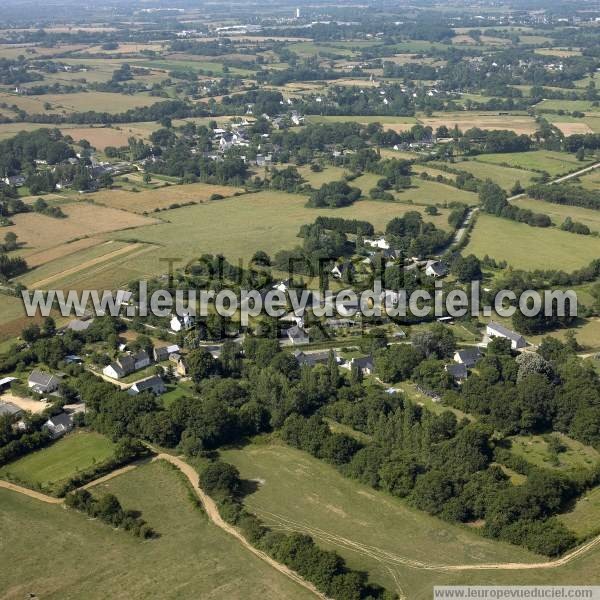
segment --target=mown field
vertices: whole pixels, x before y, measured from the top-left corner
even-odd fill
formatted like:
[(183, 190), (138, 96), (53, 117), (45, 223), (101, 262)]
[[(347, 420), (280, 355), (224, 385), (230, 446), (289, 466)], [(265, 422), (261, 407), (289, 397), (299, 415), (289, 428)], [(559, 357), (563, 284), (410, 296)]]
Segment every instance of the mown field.
[(472, 253), (481, 258), (487, 255), (498, 260), (505, 260), (514, 267), (530, 270), (535, 269), (561, 269), (569, 272), (588, 264), (599, 255), (598, 239), (587, 236), (577, 235), (552, 228), (538, 228), (488, 215), (480, 214), (472, 231), (470, 240), (464, 252), (466, 254)]
[(465, 527), (449, 524), (412, 509), (404, 502), (343, 477), (332, 467), (306, 454), (284, 446), (262, 443), (220, 453), (223, 458), (239, 467), (243, 477), (257, 482), (258, 490), (245, 498), (246, 505), (277, 529), (308, 531), (325, 547), (336, 549), (353, 568), (369, 570), (374, 580), (395, 590), (408, 599), (430, 599), (433, 585), (553, 584), (582, 583), (590, 584), (599, 582), (600, 551), (596, 551), (565, 567), (549, 570), (498, 570), (446, 572), (422, 569), (407, 561), (419, 561), (426, 564), (474, 565), (485, 562), (536, 562), (545, 560), (520, 548), (486, 539)]
[(190, 500), (188, 488), (177, 473), (164, 463), (150, 463), (93, 489), (94, 494), (115, 493), (126, 509), (142, 510), (143, 517), (161, 536), (157, 539), (144, 542), (76, 512), (43, 503), (6, 490), (0, 490), (0, 540), (0, 561), (12, 567), (0, 569), (0, 595), (7, 599), (20, 599), (31, 593), (48, 600), (98, 599), (193, 598), (245, 600), (307, 600), (314, 597), (241, 547), (238, 542), (209, 523), (205, 515)]
[(574, 154), (544, 150), (537, 150), (528, 152), (512, 153), (484, 154), (477, 157), (476, 160), (485, 163), (490, 163), (509, 166), (527, 170), (540, 171), (546, 171), (552, 176), (557, 176), (571, 172), (586, 166), (585, 164), (578, 161)]
[(456, 124), (463, 132), (475, 127), (483, 129), (501, 129), (512, 130), (519, 134), (523, 133), (530, 134), (536, 130), (536, 125), (534, 119), (527, 115), (501, 115), (497, 112), (470, 112), (437, 113), (432, 117), (427, 117), (423, 115), (419, 115), (419, 120), (423, 125), (430, 126), (435, 130), (443, 124), (452, 129)]
[(59, 440), (52, 445), (27, 455), (20, 459), (5, 466), (0, 469), (0, 478), (8, 479), (32, 487), (54, 492), (60, 483), (76, 474), (106, 460), (112, 456), (115, 447), (113, 443), (105, 437), (99, 434), (91, 432), (76, 431)]

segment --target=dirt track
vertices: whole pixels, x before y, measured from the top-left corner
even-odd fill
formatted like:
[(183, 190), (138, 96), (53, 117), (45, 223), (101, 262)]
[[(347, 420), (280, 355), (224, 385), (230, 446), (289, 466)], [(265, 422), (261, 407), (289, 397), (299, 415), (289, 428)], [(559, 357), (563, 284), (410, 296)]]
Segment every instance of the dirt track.
[(284, 565), (279, 563), (263, 552), (251, 545), (243, 536), (243, 535), (232, 526), (223, 520), (214, 501), (200, 488), (198, 480), (198, 473), (188, 464), (180, 458), (166, 454), (158, 454), (157, 458), (165, 460), (175, 466), (186, 476), (200, 500), (210, 520), (218, 527), (235, 538), (248, 550), (275, 569), (288, 577), (323, 600), (327, 600), (327, 597), (318, 590), (310, 583), (306, 581), (296, 573)]

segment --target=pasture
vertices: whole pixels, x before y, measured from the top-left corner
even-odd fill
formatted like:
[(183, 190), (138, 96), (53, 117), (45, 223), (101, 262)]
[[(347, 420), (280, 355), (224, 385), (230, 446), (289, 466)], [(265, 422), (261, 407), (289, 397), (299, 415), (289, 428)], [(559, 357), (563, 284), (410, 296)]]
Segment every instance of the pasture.
[(526, 170), (539, 171), (546, 171), (552, 176), (556, 177), (577, 170), (586, 166), (585, 164), (578, 161), (575, 155), (564, 152), (551, 151), (547, 150), (536, 150), (527, 152), (509, 153), (484, 154), (477, 156), (476, 160), (485, 163), (489, 163), (512, 167)]
[(109, 459), (113, 454), (115, 446), (108, 438), (93, 432), (75, 431), (49, 446), (29, 454), (14, 462), (8, 464), (0, 469), (0, 477), (35, 488), (41, 489), (51, 493), (57, 489), (58, 485), (77, 473)]
[(579, 536), (582, 538), (598, 534), (600, 529), (598, 524), (600, 519), (600, 487), (595, 487), (578, 499), (570, 511), (559, 516), (560, 521)]
[(0, 490), (1, 513), (0, 518), (0, 559), (4, 565), (10, 561), (11, 569), (0, 569), (0, 588), (5, 597), (22, 598), (34, 589), (36, 595), (50, 600), (84, 598), (91, 600), (145, 598), (227, 598), (233, 600), (263, 600), (268, 597), (289, 600), (308, 600), (315, 597), (241, 547), (237, 541), (208, 522), (203, 512), (190, 500), (189, 489), (178, 473), (165, 464), (158, 462), (140, 467), (93, 489), (94, 494), (115, 493), (125, 509), (141, 510), (143, 517), (161, 536), (145, 543), (123, 531), (119, 531), (77, 512), (42, 503), (7, 490)]
[(534, 174), (523, 170), (498, 165), (491, 163), (486, 163), (475, 160), (466, 160), (464, 161), (459, 161), (449, 166), (471, 173), (476, 177), (483, 180), (490, 179), (499, 185), (508, 192), (518, 180), (525, 187), (531, 184)]
[[(548, 215), (556, 226), (560, 226), (567, 217), (571, 217), (574, 221), (580, 222), (588, 226), (591, 231), (596, 231), (600, 232), (600, 211), (573, 206), (564, 205), (528, 198), (520, 198), (512, 202), (517, 206)], [(598, 244), (600, 253), (600, 241)]]
[[(224, 460), (233, 464), (239, 469), (243, 478), (256, 482), (257, 490), (245, 498), (245, 505), (275, 529), (303, 531), (313, 535), (322, 547), (334, 549), (344, 557), (351, 567), (368, 571), (374, 581), (403, 594), (407, 598), (430, 598), (433, 584), (492, 583), (496, 578), (489, 572), (442, 573), (409, 565), (414, 561), (428, 564), (474, 564), (486, 562), (529, 562), (537, 560), (536, 556), (521, 548), (486, 539), (466, 527), (449, 524), (410, 507), (403, 501), (344, 477), (335, 468), (304, 453), (280, 444), (262, 442), (219, 453)], [(513, 581), (523, 582), (524, 576), (512, 570)]]
[(505, 260), (513, 267), (526, 270), (541, 269), (561, 269), (569, 272), (586, 265), (598, 257), (598, 243), (597, 239), (565, 232), (552, 228), (538, 228), (489, 215), (480, 214), (472, 231), (470, 240), (464, 251), (465, 255), (472, 253), (481, 258), (487, 255), (497, 260)]
[[(410, 210), (422, 211), (421, 208), (397, 202), (360, 201), (351, 206), (334, 210), (306, 208), (306, 197), (271, 191), (266, 191), (162, 212), (159, 224), (134, 229), (124, 234), (111, 234), (112, 238), (118, 240), (134, 239), (138, 242), (157, 245), (153, 252), (116, 260), (113, 265), (117, 278), (122, 266), (128, 270), (128, 274), (146, 275), (164, 271), (165, 265), (158, 260), (165, 257), (179, 257), (183, 262), (207, 253), (222, 253), (229, 259), (249, 258), (256, 250), (261, 249), (271, 254), (301, 244), (301, 240), (296, 237), (301, 225), (313, 222), (317, 216), (327, 216), (366, 220), (372, 223), (376, 230), (382, 231), (390, 220)], [(425, 216), (425, 220), (447, 227), (447, 212), (442, 210), (437, 217)]]

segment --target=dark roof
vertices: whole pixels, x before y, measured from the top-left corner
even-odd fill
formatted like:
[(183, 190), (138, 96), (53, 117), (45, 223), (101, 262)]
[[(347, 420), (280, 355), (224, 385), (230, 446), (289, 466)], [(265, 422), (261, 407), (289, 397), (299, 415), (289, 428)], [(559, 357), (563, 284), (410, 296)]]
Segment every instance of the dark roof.
[(125, 354), (119, 357), (116, 361), (123, 371), (127, 374), (133, 372), (135, 369), (135, 360), (133, 356)]
[(152, 390), (155, 388), (164, 388), (164, 383), (162, 379), (157, 375), (135, 382), (132, 387), (136, 388), (138, 392), (144, 392), (142, 391)]
[(23, 412), (21, 408), (14, 404), (10, 402), (0, 402), (0, 416), (10, 415), (11, 416), (17, 415)]
[(47, 424), (50, 424), (52, 427), (57, 428), (61, 427), (68, 428), (73, 425), (73, 419), (72, 415), (64, 412), (63, 412), (48, 419)]
[(509, 329), (498, 323), (492, 321), (488, 323), (488, 327), (503, 336), (514, 341), (519, 341), (524, 340), (523, 336)]
[(305, 365), (309, 366), (313, 366), (316, 364), (320, 364), (327, 363), (329, 359), (329, 351), (305, 353), (301, 351), (296, 351), (293, 355), (301, 366)]
[(367, 356), (365, 357), (361, 357), (352, 359), (351, 364), (360, 368), (363, 369), (367, 368), (372, 370), (374, 366), (373, 357), (371, 356)]
[(467, 377), (468, 373), (466, 366), (463, 364), (453, 364), (445, 366), (446, 370), (455, 380), (460, 379), (464, 379)]
[(457, 352), (461, 362), (466, 363), (476, 363), (483, 356), (479, 348), (473, 347), (475, 348), (470, 348), (459, 350)]
[(59, 382), (54, 375), (36, 369), (32, 371), (28, 379), (28, 382), (44, 388), (48, 387), (53, 384)]
[(309, 337), (307, 332), (304, 329), (297, 326), (293, 326), (287, 330), (287, 334), (290, 339), (305, 339)]

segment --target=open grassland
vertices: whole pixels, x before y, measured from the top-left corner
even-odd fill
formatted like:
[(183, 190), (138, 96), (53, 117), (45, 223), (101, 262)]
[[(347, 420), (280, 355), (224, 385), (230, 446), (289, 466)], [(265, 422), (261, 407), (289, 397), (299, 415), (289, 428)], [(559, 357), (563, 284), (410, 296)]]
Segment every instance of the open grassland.
[(98, 204), (114, 209), (119, 209), (137, 213), (145, 213), (160, 209), (167, 208), (174, 204), (195, 203), (207, 202), (215, 193), (228, 198), (243, 189), (228, 186), (198, 183), (186, 185), (162, 186), (155, 189), (146, 189), (136, 192), (113, 189), (100, 191), (86, 196), (86, 198)]
[(412, 187), (395, 195), (400, 202), (411, 201), (417, 204), (426, 204), (443, 205), (453, 202), (461, 202), (470, 205), (475, 205), (479, 202), (476, 194), (437, 182), (421, 180), (417, 177), (412, 177)]
[(490, 179), (506, 190), (510, 190), (518, 180), (524, 187), (531, 184), (534, 174), (520, 169), (511, 168), (489, 163), (485, 163), (478, 161), (471, 160), (467, 161), (461, 161), (449, 166), (471, 173), (476, 177), (483, 180)]
[(22, 299), (13, 296), (1, 295), (0, 298), (0, 341), (4, 341), (9, 340), (19, 335), (23, 328), (32, 323), (32, 319), (25, 316)]
[(540, 558), (520, 548), (482, 538), (468, 528), (446, 523), (411, 508), (404, 502), (343, 477), (332, 467), (299, 451), (284, 446), (262, 443), (220, 453), (225, 460), (236, 465), (244, 478), (257, 482), (259, 488), (244, 500), (247, 506), (275, 528), (310, 532), (324, 547), (336, 549), (353, 568), (368, 570), (374, 580), (400, 593), (403, 597), (420, 600), (431, 597), (433, 585), (556, 584), (599, 582), (600, 551), (596, 550), (564, 567), (550, 570), (493, 570), (446, 573), (409, 566), (407, 560), (419, 561), (429, 564), (474, 564), (486, 562), (537, 562)]
[[(313, 222), (317, 216), (326, 216), (366, 220), (372, 223), (377, 230), (384, 230), (387, 223), (396, 216), (401, 216), (409, 210), (423, 210), (418, 207), (394, 202), (360, 201), (349, 207), (334, 210), (306, 208), (306, 197), (270, 191), (246, 195), (163, 212), (161, 217), (164, 221), (159, 224), (135, 229), (124, 234), (112, 235), (116, 239), (129, 239), (159, 245), (155, 251), (114, 262), (116, 276), (122, 266), (135, 271), (140, 275), (161, 272), (166, 268), (158, 259), (166, 257), (179, 257), (183, 262), (198, 257), (207, 252), (222, 253), (229, 259), (248, 258), (259, 248), (273, 254), (282, 249), (290, 249), (302, 242), (297, 237), (300, 225)], [(447, 211), (440, 211), (440, 216), (424, 218), (442, 226), (447, 220)]]
[[(575, 335), (577, 341), (581, 348), (582, 352), (600, 351), (600, 319), (595, 317), (587, 319), (579, 319), (574, 327), (567, 329), (559, 329), (546, 334), (557, 338), (564, 342), (566, 339), (567, 332), (572, 331)], [(577, 294), (579, 305), (584, 304), (588, 306), (592, 304), (590, 300), (576, 288), (575, 290)], [(531, 336), (527, 339), (532, 343), (538, 345), (542, 342), (544, 336)]]
[(577, 160), (574, 154), (545, 150), (537, 150), (528, 152), (510, 153), (484, 154), (477, 157), (476, 160), (485, 163), (490, 163), (509, 166), (527, 170), (540, 171), (546, 171), (552, 176), (557, 176), (571, 172), (584, 167), (586, 163), (582, 163)]
[(511, 444), (511, 452), (516, 455), (525, 459), (529, 462), (541, 467), (568, 472), (572, 472), (582, 469), (590, 469), (600, 461), (600, 454), (594, 448), (585, 445), (562, 434), (552, 434), (560, 439), (566, 450), (553, 457), (543, 436), (536, 435), (524, 436), (514, 436), (510, 438)]
[(582, 538), (598, 534), (600, 530), (600, 487), (596, 487), (578, 499), (570, 511), (560, 515), (559, 519), (570, 529)]
[(95, 236), (99, 234), (151, 224), (157, 221), (147, 217), (112, 208), (82, 202), (62, 205), (61, 208), (68, 218), (58, 219), (34, 212), (18, 214), (12, 218), (14, 225), (4, 228), (4, 232), (13, 231), (24, 246), (19, 252), (24, 256), (40, 252), (87, 236)]
[(136, 134), (125, 129), (109, 127), (83, 127), (79, 128), (61, 128), (62, 135), (70, 135), (76, 143), (82, 140), (86, 140), (95, 148), (102, 151), (108, 146), (120, 147), (128, 145), (128, 139)]
[(581, 56), (581, 51), (577, 50), (561, 48), (536, 48), (534, 51), (536, 54), (548, 56), (554, 56), (562, 58), (577, 56)]
[[(596, 210), (557, 204), (552, 203), (541, 200), (537, 200), (529, 198), (520, 198), (512, 202), (517, 206), (548, 215), (556, 226), (560, 226), (568, 216), (575, 221), (583, 223), (589, 227), (591, 231), (600, 231), (600, 211)], [(598, 241), (598, 251), (600, 256), (600, 241)]]
[(85, 598), (90, 600), (160, 598), (166, 599), (193, 598), (244, 600), (307, 600), (313, 596), (240, 546), (238, 542), (209, 523), (203, 512), (191, 502), (187, 485), (168, 465), (159, 462), (149, 464), (120, 476), (93, 489), (95, 496), (107, 492), (115, 493), (124, 507), (142, 511), (143, 518), (160, 534), (160, 538), (144, 542), (79, 513), (43, 503), (6, 490), (0, 490), (1, 511), (0, 516), (0, 559), (4, 565), (10, 562), (11, 569), (0, 569), (0, 588), (4, 599), (23, 598), (30, 592), (49, 600)]
[(557, 128), (561, 130), (564, 135), (567, 136), (578, 134), (583, 134), (592, 133), (593, 131), (589, 124), (582, 120), (576, 121), (565, 121), (562, 117), (558, 117), (555, 119), (549, 119)]
[(323, 184), (341, 180), (343, 176), (349, 173), (348, 171), (340, 167), (330, 166), (324, 167), (322, 171), (318, 172), (312, 171), (309, 166), (303, 166), (298, 168), (298, 171), (303, 178), (314, 188), (320, 188)]
[(590, 190), (599, 191), (600, 189), (600, 170), (594, 170), (580, 177), (580, 185), (585, 188)]
[(532, 134), (536, 129), (536, 124), (532, 117), (525, 115), (501, 115), (497, 112), (468, 112), (447, 113), (439, 113), (431, 117), (419, 116), (419, 120), (423, 125), (430, 126), (435, 130), (442, 125), (452, 128), (456, 125), (463, 131), (476, 127), (489, 130), (500, 129), (512, 130), (519, 134)]
[(310, 116), (307, 120), (312, 123), (333, 122), (354, 122), (363, 124), (378, 123), (382, 125), (385, 129), (392, 129), (398, 131), (403, 131), (408, 130), (418, 122), (414, 117), (392, 116), (361, 116), (351, 115), (345, 116)]
[(566, 112), (580, 111), (586, 113), (600, 113), (600, 108), (592, 106), (592, 101), (584, 100), (570, 100), (548, 99), (538, 103), (535, 107), (536, 109), (541, 111), (545, 110), (554, 111), (562, 110)]
[(27, 455), (17, 461), (4, 466), (0, 470), (0, 477), (24, 484), (31, 487), (52, 491), (56, 489), (58, 484), (79, 472), (87, 469), (110, 458), (114, 451), (114, 444), (104, 436), (91, 432), (77, 431), (68, 435), (47, 447)]
[(538, 228), (493, 216), (481, 214), (477, 219), (468, 244), (464, 252), (468, 254), (472, 253), (481, 258), (487, 255), (498, 260), (505, 260), (514, 267), (528, 270), (537, 269), (561, 269), (569, 272), (588, 264), (600, 255), (598, 240), (587, 236), (577, 235), (555, 229)]

